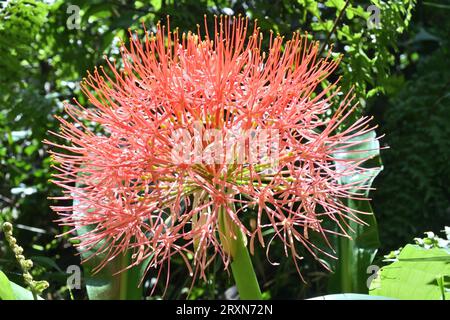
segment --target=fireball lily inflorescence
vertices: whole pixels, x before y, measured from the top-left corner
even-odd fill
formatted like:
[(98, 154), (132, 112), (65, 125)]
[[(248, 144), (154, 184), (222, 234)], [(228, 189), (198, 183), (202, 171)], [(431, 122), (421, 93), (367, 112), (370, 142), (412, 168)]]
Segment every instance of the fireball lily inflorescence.
[[(361, 221), (358, 215), (363, 213), (345, 206), (340, 198), (360, 198), (365, 188), (356, 182), (342, 183), (343, 177), (366, 172), (361, 165), (366, 159), (342, 159), (336, 156), (343, 149), (361, 142), (358, 138), (370, 131), (369, 118), (363, 117), (341, 130), (342, 125), (356, 106), (348, 94), (338, 106), (333, 107), (333, 100), (340, 92), (335, 83), (322, 90), (317, 87), (336, 69), (338, 62), (331, 57), (330, 51), (325, 59), (318, 56), (318, 43), (308, 41), (306, 36), (295, 32), (289, 41), (270, 34), (268, 52), (262, 52), (263, 37), (256, 23), (250, 29), (246, 18), (219, 17), (215, 19), (214, 35), (209, 34), (205, 17), (205, 32), (181, 34), (158, 24), (155, 33), (145, 32), (145, 41), (141, 42), (135, 35), (131, 36), (129, 49), (122, 44), (120, 68), (108, 60), (109, 70), (96, 70), (83, 81), (82, 88), (92, 107), (65, 104), (68, 119), (60, 118), (61, 130), (54, 135), (66, 140), (66, 144), (46, 142), (66, 151), (52, 152), (56, 165), (55, 183), (64, 189), (64, 196), (57, 199), (73, 200), (73, 205), (52, 207), (61, 215), (60, 224), (72, 227), (71, 232), (87, 226), (91, 231), (75, 236), (82, 250), (95, 250), (106, 255), (99, 268), (125, 251), (131, 251), (134, 265), (150, 259), (147, 269), (156, 268), (160, 271), (166, 263), (169, 269), (172, 256), (178, 255), (183, 258), (191, 275), (205, 278), (205, 268), (219, 255), (227, 268), (236, 251), (235, 240), (242, 237), (252, 253), (257, 242), (269, 252), (270, 242), (276, 239), (283, 241), (286, 255), (291, 255), (298, 270), (299, 247), (303, 247), (316, 257), (318, 252), (328, 254), (309, 240), (312, 231), (326, 239), (330, 233), (348, 236), (346, 220)], [(263, 229), (273, 228), (272, 238), (265, 239)], [(323, 220), (334, 222), (333, 228), (324, 228)]]

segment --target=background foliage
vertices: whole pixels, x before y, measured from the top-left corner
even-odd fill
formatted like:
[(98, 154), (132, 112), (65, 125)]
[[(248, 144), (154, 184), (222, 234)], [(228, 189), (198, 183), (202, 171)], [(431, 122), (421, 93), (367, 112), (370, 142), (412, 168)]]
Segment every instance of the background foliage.
[[(378, 190), (372, 193), (374, 211), (378, 221), (382, 254), (398, 247), (424, 230), (439, 231), (449, 220), (450, 208), (449, 171), (450, 83), (449, 62), (450, 3), (433, 1), (393, 0), (380, 1), (310, 0), (246, 0), (242, 1), (226, 0), (176, 0), (128, 1), (72, 0), (70, 4), (80, 6), (80, 29), (69, 29), (66, 23), (71, 14), (66, 12), (69, 4), (65, 1), (9, 0), (0, 3), (0, 221), (14, 221), (17, 239), (35, 263), (34, 275), (51, 283), (46, 299), (70, 298), (69, 292), (65, 286), (67, 266), (80, 263), (67, 237), (54, 238), (61, 231), (52, 220), (57, 218), (48, 208), (52, 201), (46, 199), (59, 193), (48, 181), (51, 171), (49, 157), (41, 141), (47, 136), (47, 130), (57, 130), (52, 114), (61, 114), (62, 102), (73, 97), (84, 103), (78, 84), (87, 71), (104, 64), (103, 55), (118, 56), (117, 44), (122, 40), (127, 41), (128, 28), (140, 31), (142, 20), (149, 29), (169, 14), (172, 25), (184, 30), (192, 29), (203, 20), (203, 14), (242, 14), (258, 20), (263, 32), (274, 31), (287, 36), (293, 31), (300, 29), (323, 43), (326, 50), (332, 42), (334, 55), (345, 54), (335, 77), (342, 76), (341, 86), (345, 92), (353, 87), (360, 104), (359, 114), (372, 114), (381, 125), (378, 134), (386, 133), (381, 144), (391, 147), (382, 151), (384, 170), (374, 182)], [(302, 266), (307, 285), (301, 282), (291, 262), (281, 254), (272, 258), (281, 263), (277, 268), (267, 264), (264, 252), (256, 251), (255, 266), (266, 298), (303, 298), (327, 293), (329, 274), (307, 255)], [(224, 292), (233, 285), (226, 273), (218, 272), (220, 265), (210, 267), (210, 282), (195, 284), (189, 298), (214, 298), (232, 295), (232, 290)], [(186, 298), (191, 284), (183, 269), (175, 268), (166, 298)], [(20, 284), (20, 275), (9, 251), (0, 242), (0, 268), (11, 279)], [(380, 7), (380, 24), (375, 28), (368, 28), (367, 21), (370, 15), (366, 10), (371, 3)], [(73, 291), (75, 298), (87, 298), (83, 289)], [(152, 280), (152, 274), (146, 279), (144, 290), (148, 293)]]
[(409, 244), (385, 256), (385, 261), (391, 263), (382, 268), (376, 278), (371, 281), (369, 294), (388, 297), (399, 299), (419, 299), (448, 300), (450, 297), (450, 290), (448, 290), (450, 269), (450, 227), (444, 227), (445, 238), (441, 238), (432, 232), (426, 232), (427, 237), (423, 238), (415, 238), (415, 245)]

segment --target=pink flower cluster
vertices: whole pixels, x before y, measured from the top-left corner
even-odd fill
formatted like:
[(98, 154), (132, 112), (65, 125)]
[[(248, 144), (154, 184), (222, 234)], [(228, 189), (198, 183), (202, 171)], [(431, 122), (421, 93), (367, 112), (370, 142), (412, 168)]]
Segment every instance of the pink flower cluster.
[[(106, 256), (99, 268), (126, 251), (132, 251), (133, 265), (149, 259), (148, 269), (156, 268), (160, 273), (176, 254), (185, 261), (191, 275), (205, 277), (205, 268), (219, 255), (227, 267), (231, 254), (223, 243), (224, 239), (237, 237), (232, 228), (222, 229), (219, 222), (224, 219), (245, 235), (252, 253), (256, 242), (269, 250), (271, 240), (282, 241), (286, 255), (291, 255), (296, 264), (301, 257), (297, 248), (304, 247), (314, 256), (322, 250), (309, 239), (312, 231), (326, 239), (331, 232), (346, 236), (346, 220), (360, 221), (359, 212), (344, 205), (342, 198), (361, 198), (362, 187), (356, 182), (342, 183), (344, 177), (366, 172), (361, 165), (365, 158), (343, 159), (336, 156), (343, 149), (361, 142), (362, 136), (371, 130), (368, 117), (362, 117), (341, 131), (342, 124), (355, 107), (349, 94), (338, 107), (333, 105), (334, 97), (340, 92), (335, 83), (322, 90), (319, 85), (336, 69), (339, 61), (333, 60), (330, 51), (325, 58), (318, 57), (318, 43), (308, 41), (306, 36), (296, 33), (287, 42), (280, 36), (269, 35), (269, 50), (262, 51), (263, 36), (256, 25), (249, 29), (248, 19), (229, 17), (216, 18), (214, 32), (178, 33), (158, 24), (156, 33), (145, 32), (145, 40), (141, 41), (133, 34), (129, 48), (122, 45), (120, 67), (108, 60), (109, 70), (97, 69), (84, 80), (82, 87), (90, 105), (65, 105), (66, 117), (57, 117), (61, 123), (61, 132), (53, 134), (67, 143), (50, 142), (57, 172), (53, 182), (64, 189), (64, 196), (58, 199), (73, 200), (73, 205), (52, 207), (61, 216), (60, 223), (75, 231), (88, 226), (90, 231), (76, 236), (83, 250), (93, 250)], [(202, 130), (214, 130), (224, 137), (238, 130), (277, 132), (276, 167), (272, 162), (232, 161), (194, 162), (174, 161), (173, 152), (181, 146), (174, 133), (180, 129), (194, 137), (199, 124)], [(215, 140), (210, 138), (184, 142), (206, 150)], [(337, 228), (324, 228), (323, 220), (332, 221)], [(270, 238), (263, 237), (263, 229), (274, 229)]]

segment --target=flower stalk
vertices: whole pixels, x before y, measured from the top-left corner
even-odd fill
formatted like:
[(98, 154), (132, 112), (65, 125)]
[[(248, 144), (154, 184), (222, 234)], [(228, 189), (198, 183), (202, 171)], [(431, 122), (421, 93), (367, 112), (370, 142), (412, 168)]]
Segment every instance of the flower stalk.
[(249, 253), (244, 241), (242, 233), (238, 233), (237, 237), (238, 238), (234, 240), (236, 249), (231, 265), (233, 274), (239, 294), (240, 298), (244, 300), (262, 300), (262, 295), (253, 266), (251, 260)]
[(262, 295), (252, 263), (247, 247), (247, 242), (245, 236), (240, 229), (231, 219), (222, 206), (219, 212), (220, 238), (224, 251), (231, 255), (232, 260), (231, 265), (233, 275), (239, 295), (240, 299), (247, 300), (262, 300)]

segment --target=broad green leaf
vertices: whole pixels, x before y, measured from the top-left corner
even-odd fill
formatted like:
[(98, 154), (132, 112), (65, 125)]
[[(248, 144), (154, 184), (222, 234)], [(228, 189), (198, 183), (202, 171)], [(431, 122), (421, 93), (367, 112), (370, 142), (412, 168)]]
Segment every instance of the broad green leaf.
[(120, 271), (128, 266), (129, 260), (128, 255), (125, 255), (109, 262), (103, 269), (96, 273), (92, 270), (98, 265), (93, 261), (97, 261), (96, 258), (83, 264), (84, 272), (85, 276), (86, 288), (90, 300), (137, 300), (142, 299), (143, 288), (139, 286), (140, 276), (139, 278), (140, 269), (136, 267), (124, 271)]
[[(368, 276), (367, 269), (372, 262), (376, 254), (379, 244), (378, 229), (376, 220), (369, 202), (365, 200), (342, 199), (345, 205), (354, 209), (372, 214), (359, 216), (367, 225), (359, 224), (355, 222), (349, 221), (348, 233), (352, 236), (353, 240), (342, 237), (336, 239), (336, 245), (338, 259), (334, 265), (334, 274), (330, 277), (329, 288), (331, 292), (343, 292), (368, 293), (367, 280)], [(371, 131), (366, 134), (354, 139), (353, 142), (364, 141), (348, 147), (334, 156), (339, 159), (360, 159), (369, 157), (361, 166), (368, 168), (373, 168), (363, 173), (345, 177), (340, 181), (344, 184), (351, 183), (357, 183), (360, 185), (370, 186), (376, 176), (382, 169), (379, 153), (379, 141), (377, 140), (375, 131)], [(343, 170), (342, 164), (338, 161), (336, 161), (337, 170)], [(365, 192), (363, 196), (368, 197), (368, 192)], [(350, 228), (355, 231), (353, 233)]]
[[(108, 262), (100, 271), (96, 272), (95, 268), (101, 263), (105, 256), (102, 254), (97, 254), (93, 248), (92, 250), (81, 254), (84, 259), (89, 258), (92, 254), (92, 257), (83, 263), (84, 274), (87, 292), (90, 300), (137, 300), (142, 299), (143, 293), (143, 286), (139, 287), (139, 283), (141, 279), (139, 266), (122, 271), (129, 266), (131, 259), (129, 254), (122, 255)], [(87, 232), (87, 228), (79, 229), (79, 233)]]
[(409, 244), (401, 250), (396, 261), (389, 265), (381, 268), (376, 279), (371, 282), (370, 291), (370, 295), (381, 295), (399, 299), (442, 300), (450, 300), (450, 294), (449, 290), (450, 284), (450, 253), (448, 249), (437, 248), (426, 249), (416, 245)]
[(12, 289), (10, 282), (6, 275), (1, 271), (0, 272), (0, 300), (15, 300), (15, 296)]
[[(10, 280), (10, 284), (16, 300), (34, 300), (34, 298), (32, 292), (25, 288), (11, 281)], [(44, 300), (42, 297), (38, 296), (37, 295), (37, 299), (40, 300)]]
[(386, 297), (380, 296), (376, 296), (364, 294), (353, 294), (346, 293), (342, 294), (335, 294), (320, 296), (308, 299), (306, 300), (392, 300), (394, 299)]

